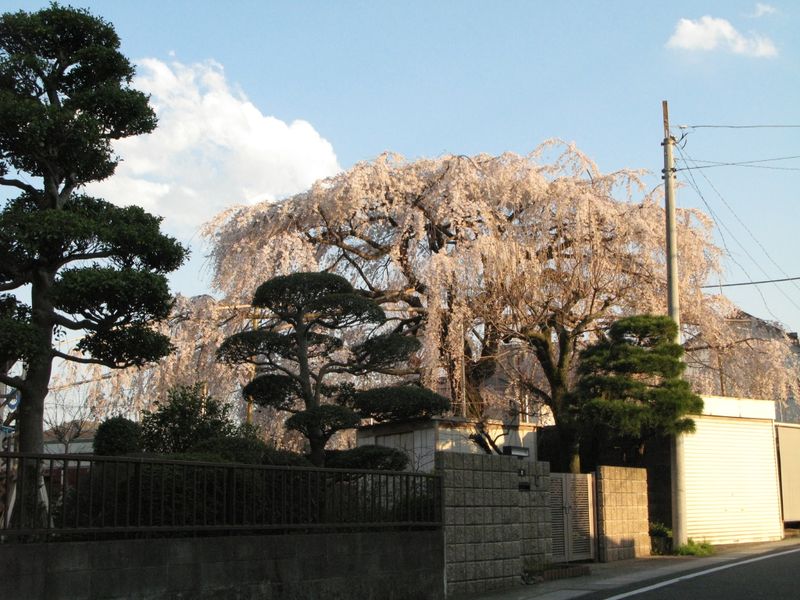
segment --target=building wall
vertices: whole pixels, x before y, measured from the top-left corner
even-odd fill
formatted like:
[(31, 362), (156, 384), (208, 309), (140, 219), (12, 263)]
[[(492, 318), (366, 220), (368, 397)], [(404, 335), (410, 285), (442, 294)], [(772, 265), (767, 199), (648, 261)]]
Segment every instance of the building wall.
[(781, 492), (782, 496), (783, 522), (800, 522), (800, 426), (796, 425), (779, 424), (776, 428), (779, 452)]
[(159, 599), (316, 600), (438, 600), (443, 598), (443, 551), (441, 530), (431, 530), (216, 537), (0, 545), (0, 597), (4, 600)]
[(649, 533), (647, 471), (643, 469), (620, 467), (601, 466), (597, 468), (596, 481), (599, 560), (603, 562), (608, 562), (645, 556), (649, 556), (651, 551)]
[(552, 544), (548, 509), (549, 491), (549, 464), (497, 455), (477, 455), (448, 452), (436, 452), (436, 471), (443, 479), (446, 592), (448, 596), (477, 593), (514, 586), (520, 582), (524, 569), (534, 569), (549, 563)]

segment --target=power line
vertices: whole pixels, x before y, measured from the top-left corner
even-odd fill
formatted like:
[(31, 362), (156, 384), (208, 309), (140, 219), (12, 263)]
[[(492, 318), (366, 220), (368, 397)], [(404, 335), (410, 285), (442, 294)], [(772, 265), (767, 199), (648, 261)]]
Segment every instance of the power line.
[(735, 129), (748, 129), (771, 128), (800, 128), (800, 125), (792, 124), (765, 124), (743, 125), (728, 125), (722, 124), (718, 125), (714, 124), (702, 124), (700, 125), (679, 125), (680, 129), (718, 128)]
[[(747, 278), (752, 281), (744, 266), (735, 259), (722, 232), (723, 229), (728, 232), (745, 254), (764, 274), (768, 275), (763, 268), (748, 251), (738, 238), (716, 214), (702, 193), (690, 169), (687, 173), (689, 177), (688, 181), (690, 185), (698, 195), (718, 227), (718, 231), (724, 248), (731, 261), (738, 266)], [(707, 177), (701, 173), (717, 195), (745, 228), (765, 253), (772, 260), (764, 248), (747, 228)], [(764, 295), (759, 288), (756, 288), (766, 310), (775, 321), (781, 321), (771, 309)], [(693, 161), (680, 146), (676, 145), (684, 161), (688, 163)], [(796, 307), (800, 310), (800, 306), (789, 296), (779, 288), (782, 294)]]
[[(799, 159), (800, 155), (789, 156), (755, 160), (732, 162), (726, 162), (692, 159), (693, 163), (705, 163), (698, 166), (688, 166), (684, 168), (675, 169), (678, 171), (689, 170), (696, 170), (726, 166), (739, 166), (753, 168), (794, 171), (800, 171), (800, 167), (782, 167), (763, 165), (762, 163)], [(684, 159), (683, 162), (689, 164)]]
[(789, 278), (774, 279), (758, 281), (742, 282), (736, 283), (720, 284), (700, 286), (702, 288), (713, 288), (726, 287), (743, 286), (763, 284), (776, 283), (783, 282), (800, 280), (800, 277), (787, 277)]
[[(733, 215), (750, 237), (758, 246), (767, 258), (778, 270), (785, 278), (791, 280), (791, 276), (782, 269), (780, 265), (770, 254), (761, 242), (756, 237), (748, 226), (739, 216), (729, 203), (725, 199), (721, 193), (704, 173), (700, 173), (718, 197)], [(748, 257), (754, 262), (765, 275), (769, 276), (765, 269), (762, 268), (754, 258), (747, 253)], [(782, 289), (781, 292), (795, 307), (800, 308)], [(793, 285), (800, 291), (800, 287), (796, 284)], [(687, 154), (685, 156), (694, 162)]]

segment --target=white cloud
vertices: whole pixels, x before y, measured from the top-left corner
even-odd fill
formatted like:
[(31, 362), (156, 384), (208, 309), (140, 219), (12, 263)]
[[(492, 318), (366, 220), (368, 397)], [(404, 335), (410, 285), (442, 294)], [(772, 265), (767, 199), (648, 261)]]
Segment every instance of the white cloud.
[(754, 18), (759, 18), (768, 15), (774, 14), (778, 11), (776, 8), (770, 5), (762, 3), (756, 3), (754, 13), (750, 16)]
[(135, 204), (164, 217), (164, 227), (179, 236), (192, 235), (203, 222), (230, 205), (278, 198), (305, 190), (316, 180), (340, 170), (333, 148), (308, 122), (299, 120), (288, 123), (264, 114), (241, 93), (233, 90), (226, 80), (223, 67), (212, 61), (191, 65), (175, 62), (168, 64), (155, 59), (146, 59), (139, 62), (134, 86), (149, 94), (159, 119), (158, 127), (152, 134), (121, 140), (114, 147), (123, 160), (112, 178), (90, 186), (88, 191), (119, 205)]
[(697, 20), (679, 19), (674, 32), (667, 43), (667, 47), (687, 50), (704, 51), (721, 50), (743, 55), (755, 57), (772, 57), (777, 56), (778, 52), (773, 42), (767, 37), (752, 33), (745, 35), (736, 30), (730, 22), (725, 19), (708, 16), (704, 16)]

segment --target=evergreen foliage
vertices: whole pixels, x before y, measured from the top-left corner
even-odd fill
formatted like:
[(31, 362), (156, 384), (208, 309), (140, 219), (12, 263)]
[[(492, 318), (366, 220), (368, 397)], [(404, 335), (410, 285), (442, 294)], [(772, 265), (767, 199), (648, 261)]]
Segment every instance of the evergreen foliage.
[(144, 450), (161, 454), (184, 453), (200, 448), (205, 451), (214, 451), (219, 444), (212, 448), (206, 446), (212, 440), (235, 438), (237, 431), (237, 427), (230, 417), (229, 408), (215, 399), (202, 393), (201, 383), (193, 386), (179, 386), (170, 391), (166, 403), (156, 402), (154, 410), (143, 417), (141, 424)]
[(681, 378), (685, 365), (681, 360), (683, 348), (675, 342), (677, 325), (667, 316), (640, 315), (621, 319), (612, 324), (605, 337), (581, 352), (578, 373), (579, 377), (571, 396), (571, 403), (575, 408), (586, 438), (591, 434), (603, 444), (610, 444), (629, 449), (642, 447), (647, 440), (657, 436), (672, 435), (694, 431), (694, 423), (689, 415), (701, 413), (703, 405), (702, 399), (692, 392), (690, 384)]
[[(217, 353), (218, 359), (228, 364), (255, 364), (259, 374), (243, 388), (244, 395), (260, 405), (292, 413), (285, 426), (302, 433), (309, 441), (311, 462), (319, 467), (325, 463), (325, 446), (332, 435), (340, 430), (356, 427), (362, 415), (354, 405), (357, 377), (375, 373), (404, 375), (403, 364), (420, 346), (415, 338), (384, 330), (385, 315), (380, 306), (357, 291), (342, 277), (327, 273), (302, 272), (273, 278), (260, 285), (254, 295), (253, 306), (267, 310), (257, 329), (239, 332), (225, 339)], [(392, 394), (399, 400), (413, 400), (416, 395), (428, 399), (431, 393), (419, 388), (407, 388), (407, 392), (398, 392), (394, 386), (373, 390), (373, 394)], [(447, 401), (439, 397), (438, 406), (447, 407)]]
[[(21, 400), (17, 418), (20, 451), (41, 452), (43, 409), (54, 358), (118, 368), (143, 365), (167, 355), (172, 349), (169, 339), (151, 327), (166, 318), (172, 302), (164, 275), (182, 265), (187, 252), (176, 240), (160, 232), (160, 219), (135, 206), (122, 208), (77, 192), (85, 184), (112, 176), (119, 158), (113, 152), (112, 141), (152, 131), (157, 122), (146, 95), (129, 87), (135, 69), (119, 51), (120, 41), (111, 24), (82, 10), (53, 4), (37, 12), (4, 13), (0, 18), (0, 184), (20, 193), (0, 208), (0, 382), (21, 390)], [(66, 332), (81, 337), (72, 352), (62, 352), (53, 345), (54, 335)], [(26, 362), (25, 376), (12, 376), (8, 372), (16, 361)], [(30, 290), (30, 307), (12, 292), (22, 289)]]
[(409, 461), (408, 455), (399, 449), (373, 445), (366, 445), (346, 450), (332, 450), (326, 451), (326, 467), (332, 468), (374, 470), (380, 470), (401, 471), (405, 469)]
[(416, 386), (398, 386), (390, 388), (383, 388), (360, 391), (354, 395), (354, 406), (363, 417), (375, 419), (377, 421), (397, 421), (428, 417), (440, 414), (450, 409), (450, 403), (448, 399), (427, 389)]
[(142, 433), (140, 424), (121, 416), (117, 416), (106, 419), (98, 426), (93, 442), (93, 453), (101, 456), (116, 456), (142, 452)]

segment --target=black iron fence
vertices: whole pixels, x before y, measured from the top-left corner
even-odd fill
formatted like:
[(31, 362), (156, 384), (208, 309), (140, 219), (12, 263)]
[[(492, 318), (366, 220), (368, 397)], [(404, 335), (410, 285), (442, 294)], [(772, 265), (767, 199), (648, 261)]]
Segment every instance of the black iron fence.
[(182, 532), (190, 533), (213, 532), (315, 531), (348, 528), (423, 528), (440, 526), (442, 519), (441, 485), (438, 476), (417, 473), (261, 466), (150, 459), (44, 454), (0, 453), (0, 541), (11, 541), (35, 534), (54, 538), (84, 534), (95, 534), (112, 537), (134, 534)]

